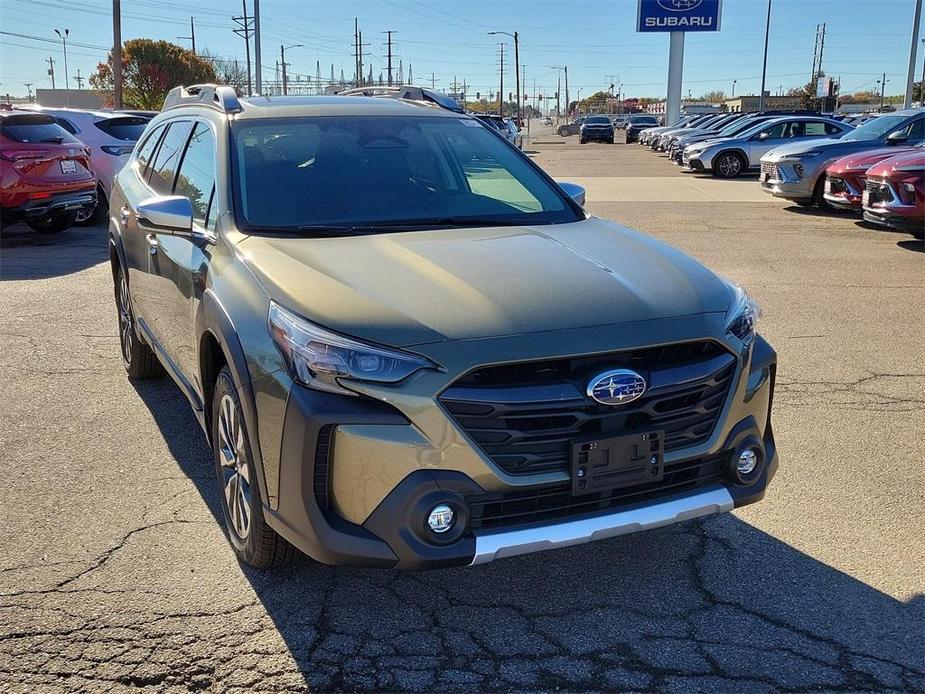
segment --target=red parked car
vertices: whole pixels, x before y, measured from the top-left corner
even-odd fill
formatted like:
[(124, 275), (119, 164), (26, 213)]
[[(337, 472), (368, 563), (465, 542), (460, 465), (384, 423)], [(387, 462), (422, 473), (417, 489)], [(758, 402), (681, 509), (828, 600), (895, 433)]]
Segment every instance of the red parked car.
[(0, 223), (3, 227), (21, 220), (36, 231), (47, 233), (60, 232), (73, 225), (79, 210), (92, 209), (96, 203), (96, 177), (91, 168), (89, 150), (47, 115), (22, 111), (0, 111)]
[(824, 199), (835, 208), (862, 213), (862, 195), (866, 185), (866, 174), (868, 169), (886, 159), (916, 150), (911, 147), (898, 148), (894, 146), (869, 150), (847, 155), (834, 160), (826, 169)]
[(884, 160), (867, 171), (866, 187), (863, 194), (863, 216), (866, 221), (912, 233), (917, 236), (925, 235), (925, 147), (920, 146), (903, 155)]

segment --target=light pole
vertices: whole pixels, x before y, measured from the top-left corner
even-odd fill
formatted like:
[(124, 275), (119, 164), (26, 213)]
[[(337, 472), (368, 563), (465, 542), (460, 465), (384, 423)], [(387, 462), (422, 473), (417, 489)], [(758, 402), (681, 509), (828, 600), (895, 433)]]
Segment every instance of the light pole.
[(759, 98), (759, 112), (763, 112), (765, 109), (765, 88), (766, 78), (767, 58), (769, 38), (769, 33), (771, 13), (771, 4), (772, 0), (768, 0), (768, 4), (766, 24), (766, 32), (765, 36), (761, 86)]
[[(53, 31), (61, 38), (63, 47), (64, 66), (65, 74), (65, 87), (67, 91), (69, 89), (68, 80), (67, 54), (66, 49), (66, 41), (69, 35), (69, 29), (65, 28), (63, 34), (58, 28)], [(69, 94), (66, 94), (66, 101), (69, 106)]]
[[(549, 66), (549, 70), (558, 70), (558, 75), (556, 97), (557, 106), (556, 107), (556, 112), (557, 126), (559, 119), (561, 110), (560, 106), (561, 102), (561, 82), (562, 70), (567, 69), (563, 66)], [(568, 109), (568, 104), (566, 101), (566, 112)]]
[[(520, 79), (521, 80), (519, 58), (519, 35), (516, 31), (512, 33), (500, 31), (490, 31), (488, 35), (505, 35), (513, 38), (515, 49), (515, 68), (517, 95), (517, 113), (518, 121), (522, 123), (522, 106), (521, 101), (522, 97)], [(503, 93), (501, 101), (503, 105)]]
[(584, 87), (577, 89), (577, 107), (578, 117), (582, 116), (581, 115), (581, 99), (580, 94), (583, 88)]
[(923, 53), (923, 64), (922, 81), (920, 85), (919, 100), (920, 106), (925, 106), (925, 39), (922, 39)]
[(882, 79), (877, 81), (878, 86), (880, 91), (880, 99), (879, 112), (883, 112), (885, 89), (886, 83), (890, 81), (886, 77), (886, 73), (883, 73)]
[(731, 98), (733, 98), (734, 100), (735, 94), (735, 88), (737, 81), (738, 80), (733, 80), (732, 83), (732, 89)]
[(282, 91), (283, 95), (287, 95), (288, 91), (287, 82), (287, 76), (285, 56), (285, 51), (289, 49), (303, 46), (303, 44), (296, 44), (288, 46), (280, 45), (282, 76)]

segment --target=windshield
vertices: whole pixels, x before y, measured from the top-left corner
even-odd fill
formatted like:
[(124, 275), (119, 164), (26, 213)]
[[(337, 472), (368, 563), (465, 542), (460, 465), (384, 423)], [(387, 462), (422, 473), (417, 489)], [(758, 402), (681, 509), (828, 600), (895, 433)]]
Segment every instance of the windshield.
[(597, 116), (586, 118), (584, 122), (587, 124), (611, 124), (610, 119), (606, 117)]
[(646, 116), (639, 116), (635, 117), (630, 117), (630, 122), (634, 124), (657, 124), (658, 120), (654, 117)]
[(728, 136), (746, 134), (750, 134), (752, 130), (757, 130), (767, 123), (768, 119), (762, 118), (742, 118), (728, 125), (719, 132), (719, 135)]
[(562, 192), (523, 155), (470, 118), (422, 117), (342, 117), (246, 119), (233, 124), (236, 211), (242, 230), (359, 233), (438, 227), (552, 224), (577, 221), (583, 218)]
[(865, 141), (878, 139), (890, 132), (907, 120), (908, 116), (892, 115), (886, 115), (877, 117), (865, 122), (854, 130), (842, 137), (840, 141)]
[(135, 142), (140, 138), (146, 127), (150, 119), (145, 117), (131, 116), (127, 117), (117, 117), (95, 122), (95, 126), (100, 130), (117, 139), (126, 141)]

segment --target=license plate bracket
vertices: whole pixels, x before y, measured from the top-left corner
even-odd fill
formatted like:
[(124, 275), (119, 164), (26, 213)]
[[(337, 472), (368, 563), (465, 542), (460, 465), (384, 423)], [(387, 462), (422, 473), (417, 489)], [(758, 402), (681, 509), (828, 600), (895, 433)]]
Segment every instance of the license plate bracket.
[(60, 163), (60, 167), (63, 174), (70, 174), (77, 173), (77, 163), (73, 160), (61, 160)]
[(572, 446), (571, 461), (572, 494), (577, 496), (642, 484), (661, 481), (664, 475), (664, 431), (648, 431), (601, 439), (594, 439), (575, 442)]
[(870, 202), (870, 191), (867, 189), (865, 189), (862, 194), (862, 206), (865, 207), (869, 206)]

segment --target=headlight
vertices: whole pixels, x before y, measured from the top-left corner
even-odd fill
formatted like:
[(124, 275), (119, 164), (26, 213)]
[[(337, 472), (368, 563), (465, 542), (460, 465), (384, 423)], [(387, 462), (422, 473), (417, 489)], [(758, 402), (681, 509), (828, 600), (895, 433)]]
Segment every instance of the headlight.
[(797, 154), (791, 156), (792, 159), (801, 160), (818, 156), (823, 152), (814, 150)]
[(270, 334), (286, 360), (292, 375), (298, 382), (316, 389), (343, 394), (357, 395), (339, 385), (338, 378), (385, 383), (396, 383), (423, 369), (434, 369), (435, 365), (423, 357), (362, 343), (328, 331), (313, 324), (271, 301), (268, 320)]
[(755, 328), (762, 314), (761, 309), (757, 302), (746, 293), (745, 289), (735, 283), (729, 282), (734, 294), (734, 299), (727, 316), (727, 331), (746, 343), (750, 343), (755, 334)]

